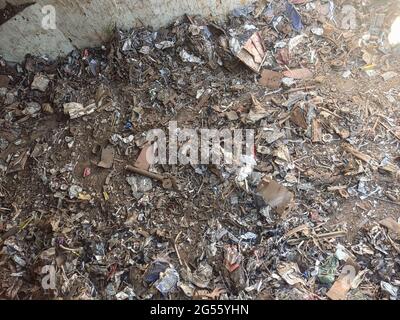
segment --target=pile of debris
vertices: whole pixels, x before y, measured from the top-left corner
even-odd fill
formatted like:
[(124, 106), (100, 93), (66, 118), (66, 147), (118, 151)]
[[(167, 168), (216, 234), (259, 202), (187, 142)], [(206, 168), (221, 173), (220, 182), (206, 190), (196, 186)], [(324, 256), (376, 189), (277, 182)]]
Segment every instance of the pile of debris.
[[(80, 299), (399, 299), (400, 207), (399, 171), (400, 159), (399, 54), (388, 40), (398, 1), (279, 0), (259, 2), (237, 9), (223, 22), (185, 15), (168, 27), (155, 31), (149, 28), (116, 31), (111, 41), (101, 47), (72, 52), (69, 56), (56, 61), (28, 55), (23, 64), (0, 63), (0, 297), (19, 299), (35, 298)], [(153, 128), (168, 131), (170, 121), (177, 123), (178, 129), (252, 129), (256, 133), (254, 154), (231, 164), (155, 164), (148, 160), (155, 155), (157, 142), (151, 141), (148, 134)]]

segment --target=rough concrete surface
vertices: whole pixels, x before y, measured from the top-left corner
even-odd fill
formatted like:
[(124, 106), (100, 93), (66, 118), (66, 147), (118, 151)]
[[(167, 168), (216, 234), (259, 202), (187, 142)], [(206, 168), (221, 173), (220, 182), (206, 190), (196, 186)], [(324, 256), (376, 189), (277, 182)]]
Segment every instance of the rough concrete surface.
[[(19, 62), (23, 59), (26, 53), (41, 55), (46, 54), (52, 58), (70, 52), (74, 47), (81, 48), (98, 45), (107, 39), (114, 24), (123, 28), (129, 28), (143, 24), (158, 28), (167, 24), (183, 14), (199, 14), (205, 16), (213, 16), (220, 19), (228, 12), (254, 0), (122, 0), (90, 0), (86, 1), (72, 0), (37, 0), (34, 5), (28, 7), (13, 18), (0, 26), (0, 55), (7, 60)], [(42, 26), (42, 21), (46, 14), (42, 13), (42, 8), (46, 5), (53, 5), (56, 10), (56, 30), (45, 30)], [(19, 4), (33, 2), (25, 0), (8, 0), (12, 4)], [(5, 0), (0, 0), (0, 8), (5, 5)]]

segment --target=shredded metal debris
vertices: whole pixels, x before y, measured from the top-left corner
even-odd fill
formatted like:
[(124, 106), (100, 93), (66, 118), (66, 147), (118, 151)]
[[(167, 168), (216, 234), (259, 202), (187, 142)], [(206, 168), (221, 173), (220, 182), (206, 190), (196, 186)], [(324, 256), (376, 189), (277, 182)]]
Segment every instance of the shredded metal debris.
[[(399, 171), (400, 161), (399, 49), (387, 43), (396, 1), (352, 1), (351, 5), (338, 1), (277, 1), (260, 1), (236, 10), (222, 23), (187, 14), (169, 26), (157, 31), (147, 28), (116, 30), (111, 41), (100, 48), (87, 48), (55, 61), (28, 55), (24, 63), (15, 65), (1, 59), (0, 68), (0, 297), (11, 299), (47, 298), (84, 299), (308, 299), (399, 299), (400, 205)], [(153, 129), (167, 130), (172, 120), (178, 127), (166, 138), (181, 147), (194, 135), (181, 140), (175, 138), (184, 128), (237, 129), (252, 129), (255, 133), (255, 147), (252, 155), (224, 164), (177, 163), (158, 164), (151, 161), (160, 156), (160, 141), (148, 139), (148, 132)], [(43, 278), (52, 271), (56, 281), (43, 288)]]

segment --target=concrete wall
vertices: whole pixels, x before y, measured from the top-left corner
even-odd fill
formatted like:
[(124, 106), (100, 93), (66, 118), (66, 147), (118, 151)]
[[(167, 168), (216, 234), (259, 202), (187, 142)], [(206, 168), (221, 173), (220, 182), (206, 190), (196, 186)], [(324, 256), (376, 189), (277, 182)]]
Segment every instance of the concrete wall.
[(0, 9), (4, 8), (6, 4), (6, 2), (7, 2), (14, 5), (19, 5), (28, 3), (32, 3), (36, 1), (32, 0), (0, 0)]
[[(36, 0), (34, 5), (28, 7), (12, 19), (0, 26), (0, 53), (6, 60), (20, 62), (28, 52), (37, 55), (46, 54), (52, 58), (69, 53), (74, 47), (81, 48), (99, 45), (106, 40), (114, 23), (119, 27), (128, 28), (144, 24), (158, 28), (167, 24), (183, 14), (199, 14), (205, 16), (212, 16), (222, 20), (224, 15), (235, 8), (254, 1), (255, 0)], [(42, 8), (46, 5), (53, 5), (56, 10), (56, 30), (45, 30), (42, 26), (42, 21), (45, 16), (42, 12)], [(33, 2), (28, 0), (8, 0), (9, 3), (17, 4)], [(5, 4), (5, 0), (0, 0), (0, 7)]]

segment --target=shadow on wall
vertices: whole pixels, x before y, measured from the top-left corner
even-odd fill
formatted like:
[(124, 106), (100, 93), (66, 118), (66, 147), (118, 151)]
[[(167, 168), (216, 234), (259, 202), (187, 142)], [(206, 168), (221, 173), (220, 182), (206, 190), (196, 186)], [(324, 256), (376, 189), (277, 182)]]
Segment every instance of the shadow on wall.
[(21, 4), (11, 4), (7, 1), (3, 0), (0, 4), (0, 25), (1, 25), (9, 20), (22, 11), (27, 7), (32, 5), (36, 3), (35, 2), (29, 1), (18, 1), (16, 2), (21, 2)]

